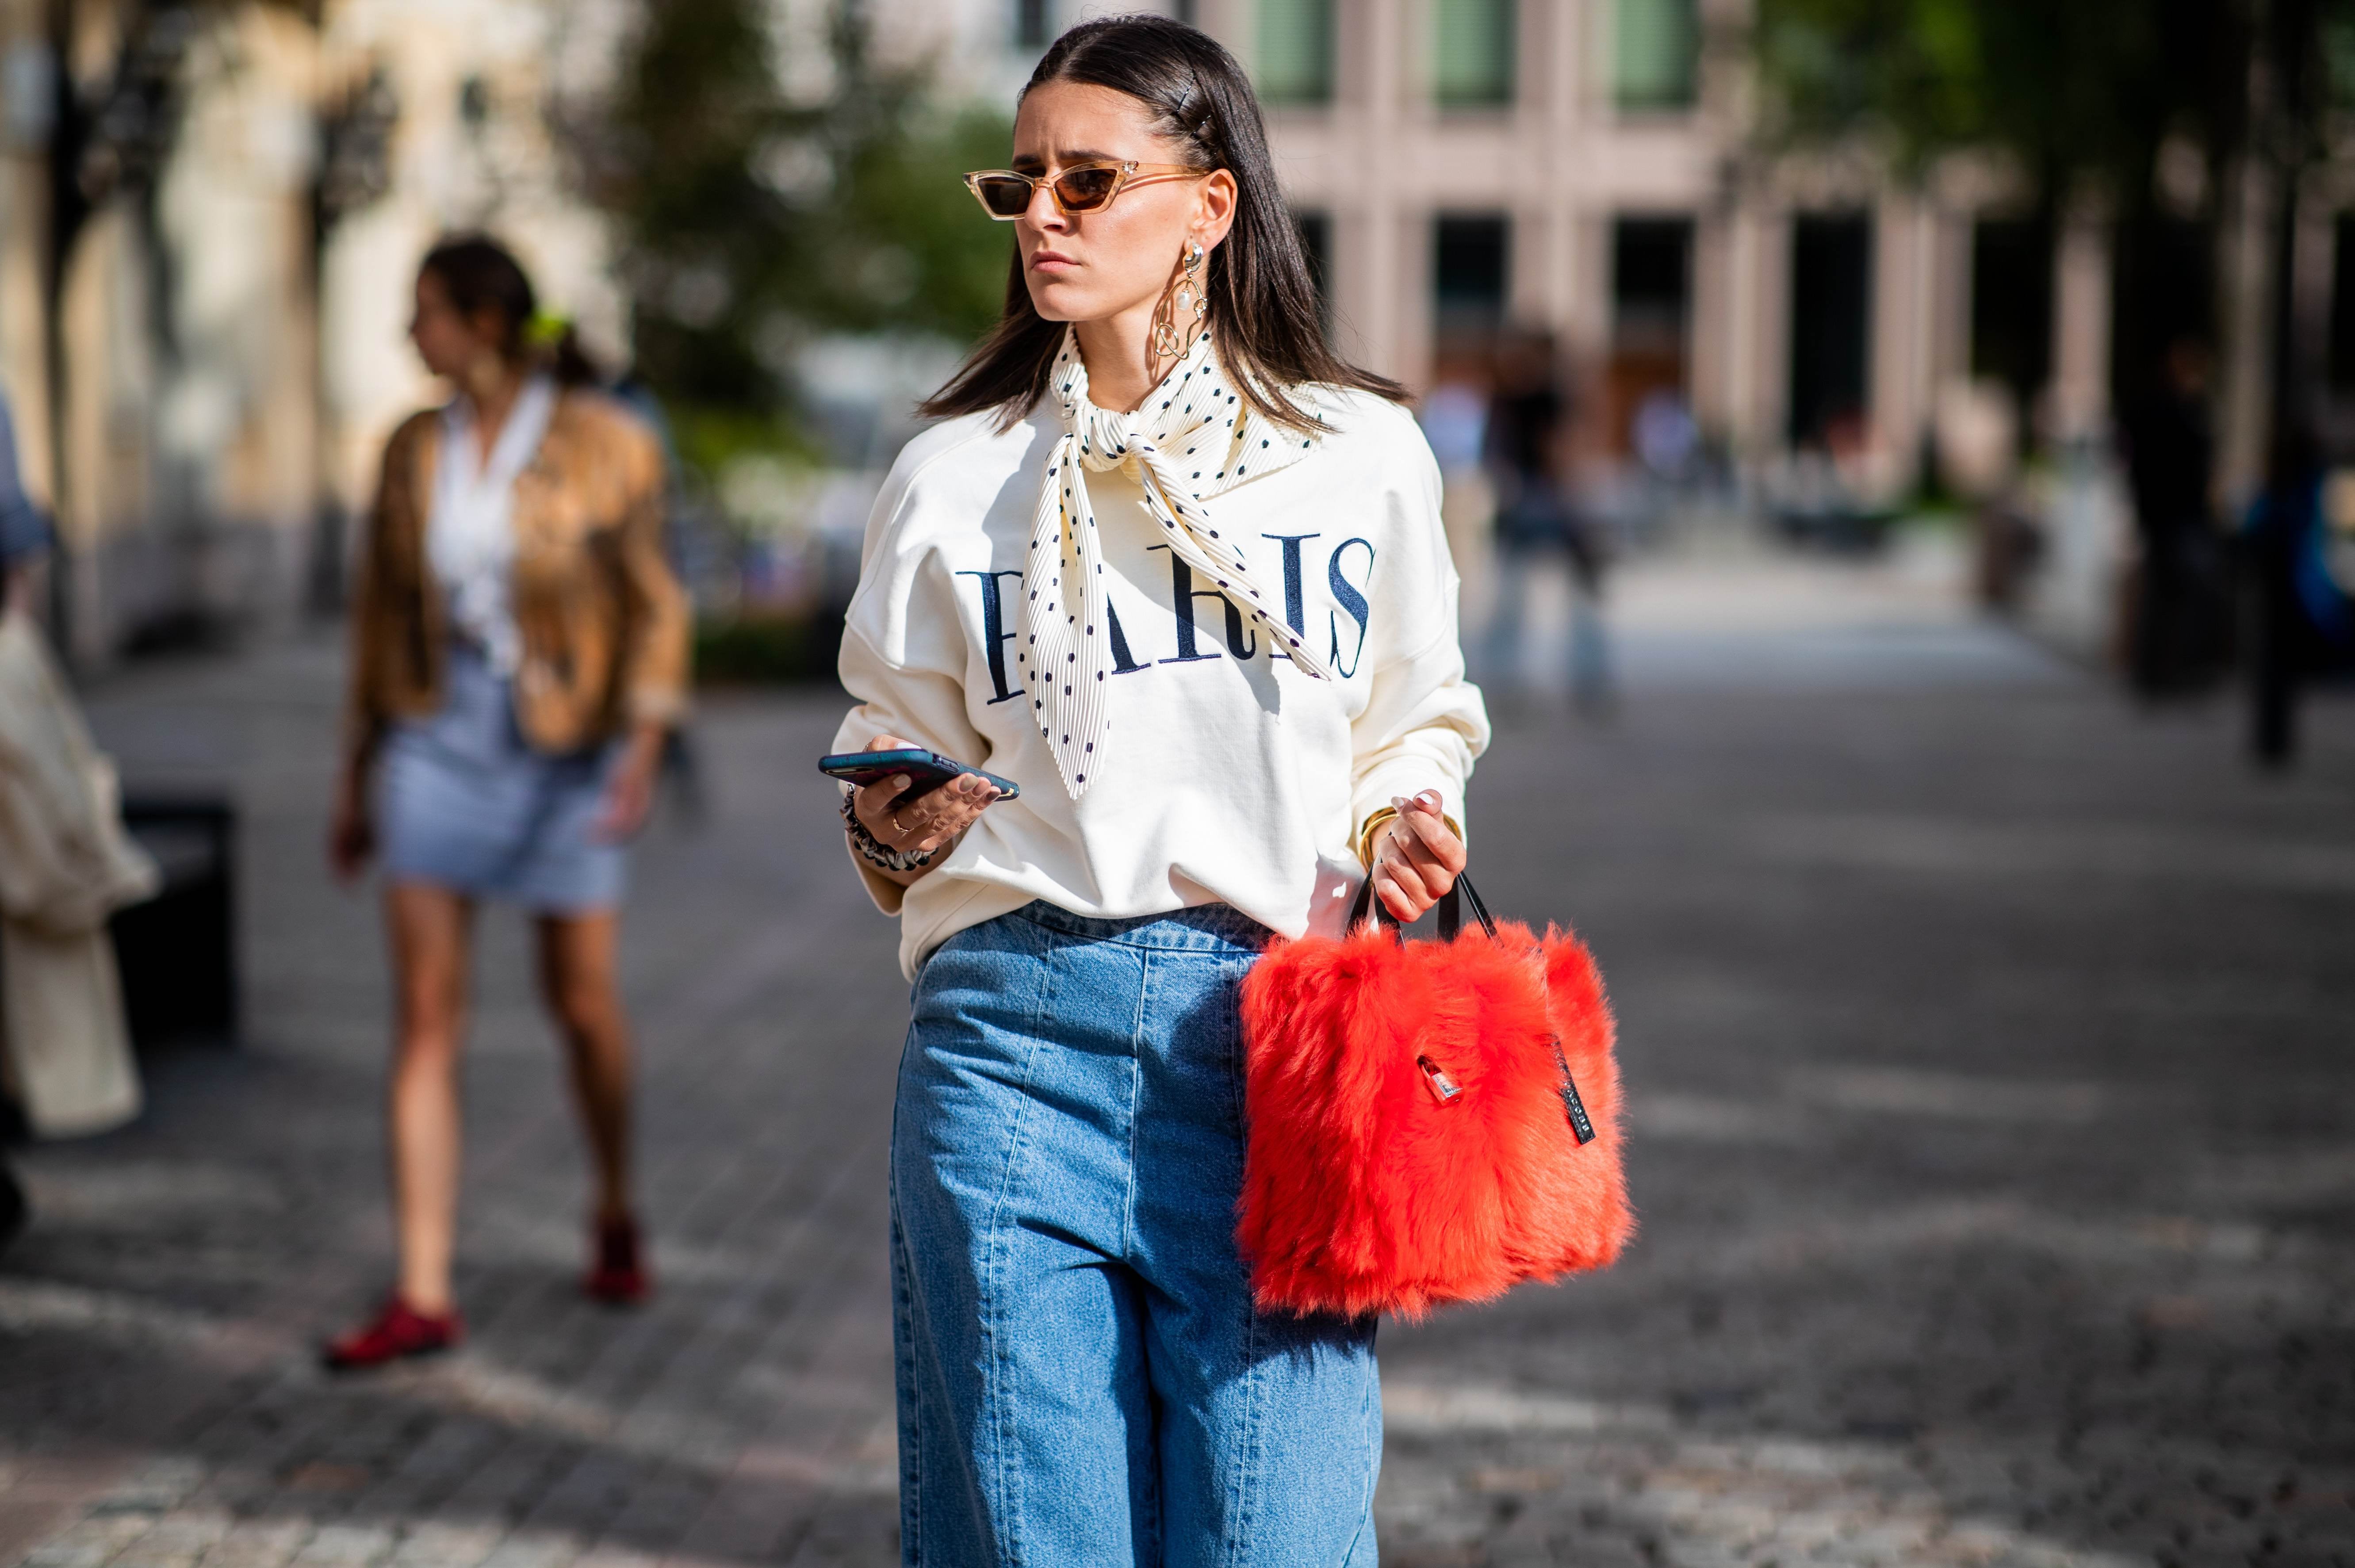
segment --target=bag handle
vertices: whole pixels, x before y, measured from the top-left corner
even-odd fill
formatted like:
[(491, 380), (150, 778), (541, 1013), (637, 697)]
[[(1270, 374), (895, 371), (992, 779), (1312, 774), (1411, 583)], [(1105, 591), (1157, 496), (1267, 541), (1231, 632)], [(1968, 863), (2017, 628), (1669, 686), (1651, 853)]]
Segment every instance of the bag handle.
[[(1439, 941), (1452, 944), (1460, 933), (1463, 908), (1467, 905), (1492, 941), (1498, 935), (1495, 922), (1467, 875), (1459, 874), (1449, 892), (1442, 896), (1436, 907)], [(1574, 1139), (1582, 1147), (1593, 1142), (1598, 1133), (1576, 1085), (1559, 1035), (1550, 1041), (1560, 1079), (1558, 1093)], [(1372, 900), (1370, 873), (1354, 901), (1345, 930), (1354, 932), (1370, 907), (1380, 925), (1401, 946), (1405, 940), (1399, 920), (1385, 907)], [(1462, 1091), (1442, 1066), (1421, 1055), (1416, 1062), (1443, 1106), (1455, 1100)]]
[[(1463, 909), (1467, 905), (1491, 940), (1497, 936), (1496, 923), (1466, 874), (1459, 874), (1450, 891), (1436, 904), (1438, 940), (1452, 943), (1461, 932)], [(1404, 938), (1399, 919), (1372, 897), (1372, 881), (1370, 872), (1362, 883), (1343, 929), (1354, 932), (1371, 909), (1380, 926), (1402, 944)]]

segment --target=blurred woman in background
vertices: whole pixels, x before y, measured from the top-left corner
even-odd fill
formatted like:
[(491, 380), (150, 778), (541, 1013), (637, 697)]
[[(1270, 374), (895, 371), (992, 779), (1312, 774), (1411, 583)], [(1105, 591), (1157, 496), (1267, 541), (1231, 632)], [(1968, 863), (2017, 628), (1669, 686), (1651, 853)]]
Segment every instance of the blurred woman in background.
[(326, 1347), (330, 1365), (350, 1369), (448, 1348), (462, 1335), (450, 1285), (462, 1135), (456, 1076), (466, 1008), (469, 936), (479, 901), (505, 898), (537, 916), (540, 989), (567, 1049), (596, 1174), (589, 1294), (615, 1304), (641, 1299), (650, 1283), (630, 1197), (630, 1039), (615, 972), (625, 843), (647, 816), (666, 730), (682, 710), (687, 652), (687, 606), (663, 555), (663, 464), (657, 442), (635, 418), (601, 393), (569, 336), (544, 332), (530, 282), (509, 251), (478, 236), (441, 243), (421, 263), (410, 333), (426, 366), (455, 389), (448, 405), (412, 415), (391, 436), (357, 571), (344, 754), (329, 853), (347, 880), (376, 853), (382, 861), (398, 1019), (388, 1112), (400, 1272), (394, 1291), (376, 1317)]

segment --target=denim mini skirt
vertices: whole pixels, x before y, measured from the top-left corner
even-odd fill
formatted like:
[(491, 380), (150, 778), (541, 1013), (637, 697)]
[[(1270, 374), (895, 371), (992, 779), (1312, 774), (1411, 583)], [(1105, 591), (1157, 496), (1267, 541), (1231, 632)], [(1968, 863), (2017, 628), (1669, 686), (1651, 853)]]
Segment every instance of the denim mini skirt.
[(430, 883), (472, 897), (506, 900), (539, 913), (582, 913), (618, 907), (625, 884), (626, 850), (594, 833), (615, 748), (610, 743), (556, 756), (535, 751), (523, 737), (516, 720), (510, 681), (494, 671), (477, 649), (453, 642), (446, 652), (443, 706), (429, 717), (399, 722), (389, 734), (378, 766), (377, 813), (384, 871), (391, 880)]

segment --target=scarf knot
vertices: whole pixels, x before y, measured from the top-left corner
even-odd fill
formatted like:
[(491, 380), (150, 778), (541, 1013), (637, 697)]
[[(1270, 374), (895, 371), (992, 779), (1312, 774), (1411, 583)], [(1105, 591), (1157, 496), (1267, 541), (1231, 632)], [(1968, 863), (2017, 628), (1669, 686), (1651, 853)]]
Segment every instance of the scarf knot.
[(1113, 667), (1101, 543), (1083, 475), (1135, 464), (1147, 511), (1174, 557), (1261, 629), (1276, 653), (1313, 678), (1330, 679), (1332, 671), (1306, 647), (1302, 632), (1284, 621), (1284, 597), (1268, 595), (1234, 544), (1222, 539), (1206, 502), (1237, 484), (1295, 463), (1315, 443), (1273, 423), (1244, 401), (1218, 362), (1205, 332), (1134, 413), (1106, 411), (1092, 403), (1075, 336), (1068, 329), (1050, 377), (1064, 431), (1050, 451), (1026, 558), (1018, 656), (1038, 723), (1072, 799), (1086, 794), (1110, 727), (1106, 699)]

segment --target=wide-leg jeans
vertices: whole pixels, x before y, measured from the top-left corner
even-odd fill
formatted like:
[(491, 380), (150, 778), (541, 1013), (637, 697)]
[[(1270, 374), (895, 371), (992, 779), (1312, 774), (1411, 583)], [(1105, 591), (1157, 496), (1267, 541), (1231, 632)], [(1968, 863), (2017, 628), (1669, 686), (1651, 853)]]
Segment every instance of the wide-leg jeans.
[(1036, 903), (957, 934), (930, 956), (920, 975), (899, 1083), (892, 1149), (892, 1250), (904, 1563), (931, 1568), (1146, 1564), (1180, 1568), (1371, 1568), (1377, 1558), (1370, 1509), (1382, 1441), (1373, 1319), (1305, 1318), (1256, 1312), (1233, 1234), (1242, 1165), (1243, 1051), (1237, 988), (1268, 933), (1223, 904), (1136, 920), (1092, 920)]

